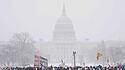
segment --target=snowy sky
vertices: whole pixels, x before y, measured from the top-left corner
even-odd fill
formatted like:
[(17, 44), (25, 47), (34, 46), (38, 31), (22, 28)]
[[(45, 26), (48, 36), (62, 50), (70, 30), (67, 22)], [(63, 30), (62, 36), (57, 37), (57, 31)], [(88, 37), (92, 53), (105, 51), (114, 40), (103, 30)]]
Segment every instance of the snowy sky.
[(87, 38), (94, 41), (107, 40), (125, 40), (125, 0), (0, 0), (0, 41), (5, 41), (9, 39), (10, 39), (13, 34), (13, 33), (22, 32), (28, 32), (32, 35), (35, 40), (39, 40), (40, 38), (46, 40), (51, 40), (52, 38), (52, 33), (57, 20), (61, 14), (62, 12), (63, 1), (65, 2), (67, 14), (71, 19), (73, 23), (76, 34), (78, 40), (82, 40), (83, 41)]

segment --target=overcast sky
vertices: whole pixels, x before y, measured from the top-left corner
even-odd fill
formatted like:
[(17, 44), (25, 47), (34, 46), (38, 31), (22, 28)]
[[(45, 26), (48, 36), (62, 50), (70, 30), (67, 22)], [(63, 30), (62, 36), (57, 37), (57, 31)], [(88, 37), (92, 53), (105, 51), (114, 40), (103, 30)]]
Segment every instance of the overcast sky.
[(63, 1), (65, 1), (67, 15), (69, 16), (73, 23), (76, 34), (78, 40), (84, 40), (87, 38), (94, 41), (105, 40), (125, 40), (125, 0), (0, 0), (0, 41), (6, 41), (12, 37), (13, 33), (22, 32), (28, 32), (32, 35), (35, 40), (39, 40), (40, 38), (46, 40), (51, 40), (52, 38), (52, 33), (57, 20), (60, 16), (62, 12)]

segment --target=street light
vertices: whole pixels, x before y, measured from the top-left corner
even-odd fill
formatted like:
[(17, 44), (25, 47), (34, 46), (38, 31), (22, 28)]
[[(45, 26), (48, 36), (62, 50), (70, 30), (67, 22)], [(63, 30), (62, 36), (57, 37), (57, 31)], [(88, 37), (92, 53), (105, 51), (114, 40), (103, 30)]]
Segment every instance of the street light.
[(74, 63), (74, 68), (76, 65), (75, 56), (76, 52), (77, 51), (73, 51)]

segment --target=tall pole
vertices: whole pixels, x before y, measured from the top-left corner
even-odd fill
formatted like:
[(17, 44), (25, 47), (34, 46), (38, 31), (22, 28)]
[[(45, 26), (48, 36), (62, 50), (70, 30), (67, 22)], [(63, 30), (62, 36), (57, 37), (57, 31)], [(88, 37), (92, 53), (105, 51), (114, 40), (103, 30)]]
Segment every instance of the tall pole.
[(76, 65), (76, 58), (75, 57), (76, 51), (73, 51), (74, 63), (74, 68)]

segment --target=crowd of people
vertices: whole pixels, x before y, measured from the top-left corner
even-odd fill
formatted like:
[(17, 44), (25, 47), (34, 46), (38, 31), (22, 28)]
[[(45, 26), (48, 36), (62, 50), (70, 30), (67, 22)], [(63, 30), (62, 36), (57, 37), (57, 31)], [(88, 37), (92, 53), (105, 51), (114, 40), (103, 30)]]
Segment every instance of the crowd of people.
[(118, 66), (104, 66), (98, 65), (100, 66), (87, 66), (81, 67), (83, 66), (69, 67), (58, 67), (54, 66), (44, 67), (1, 67), (0, 70), (125, 70), (125, 66), (124, 65)]

